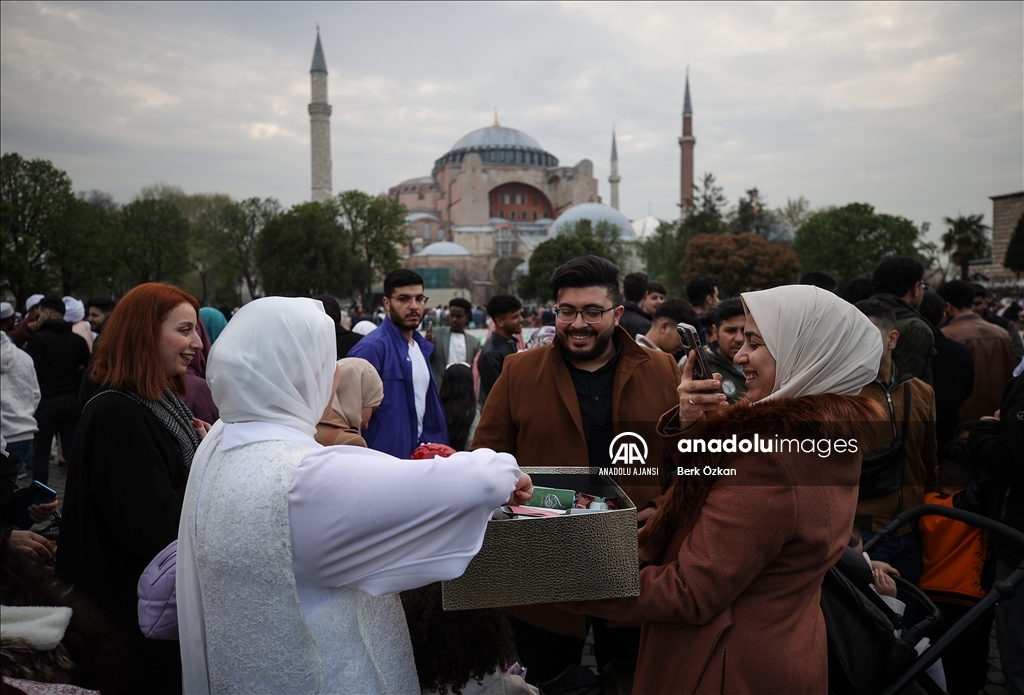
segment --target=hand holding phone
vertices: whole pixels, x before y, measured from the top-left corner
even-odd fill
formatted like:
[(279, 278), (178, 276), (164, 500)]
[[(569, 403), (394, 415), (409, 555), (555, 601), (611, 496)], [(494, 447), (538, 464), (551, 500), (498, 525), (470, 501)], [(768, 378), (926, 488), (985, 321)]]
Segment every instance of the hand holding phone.
[(29, 529), (34, 523), (30, 512), (30, 508), (37, 505), (47, 505), (56, 501), (57, 492), (35, 479), (30, 486), (22, 492), (15, 503), (13, 513), (13, 525), (21, 529)]
[(677, 332), (683, 347), (688, 356), (688, 360), (691, 359), (689, 355), (695, 352), (694, 358), (693, 375), (694, 380), (708, 380), (713, 378), (712, 372), (701, 345), (698, 333), (695, 327), (686, 323), (679, 323), (677, 326)]
[(727, 396), (715, 392), (721, 385), (721, 375), (713, 373), (703, 351), (696, 329), (691, 324), (679, 323), (676, 328), (681, 341), (688, 354), (680, 383), (677, 390), (680, 400), (679, 412), (678, 416), (680, 429), (685, 429), (702, 417), (704, 412), (718, 410), (728, 407)]

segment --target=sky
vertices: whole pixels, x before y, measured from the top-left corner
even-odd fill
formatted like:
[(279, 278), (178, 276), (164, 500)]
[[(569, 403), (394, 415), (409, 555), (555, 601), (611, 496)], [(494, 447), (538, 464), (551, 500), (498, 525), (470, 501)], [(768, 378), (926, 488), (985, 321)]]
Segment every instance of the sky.
[(71, 176), (75, 190), (103, 190), (126, 204), (145, 186), (165, 182), (191, 193), (226, 193), (234, 198), (275, 197), (288, 207), (310, 199), (309, 73), (318, 22), (329, 76), (334, 192), (356, 188), (377, 194), (407, 178), (425, 175), (462, 135), (492, 123), (496, 106), (501, 124), (530, 134), (564, 166), (591, 159), (604, 201), (609, 202), (610, 139), (614, 123), (618, 140), (621, 210), (629, 217), (678, 217), (681, 111), (687, 65), (693, 102), (696, 176), (712, 171), (731, 202), (756, 185), (773, 208), (802, 195), (815, 207), (865, 201), (882, 212), (932, 224), (932, 239), (944, 230), (943, 216), (993, 212), (989, 196), (1024, 190), (1024, 3), (586, 3), (86, 3), (5, 2), (0, 5), (0, 150), (48, 160)]

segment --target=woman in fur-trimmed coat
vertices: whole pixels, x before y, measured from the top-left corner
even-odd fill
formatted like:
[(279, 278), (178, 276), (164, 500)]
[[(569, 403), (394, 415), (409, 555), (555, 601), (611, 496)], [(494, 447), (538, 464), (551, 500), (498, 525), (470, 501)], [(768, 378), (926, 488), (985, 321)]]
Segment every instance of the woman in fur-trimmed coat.
[[(791, 692), (824, 694), (827, 690), (827, 642), (819, 601), (823, 575), (840, 558), (853, 526), (862, 451), (874, 423), (885, 416), (868, 400), (855, 395), (876, 376), (882, 352), (880, 333), (858, 310), (829, 293), (809, 286), (792, 286), (742, 295), (747, 313), (744, 346), (735, 358), (747, 374), (748, 399), (730, 408), (724, 395), (713, 393), (718, 383), (692, 380), (692, 352), (679, 387), (680, 405), (663, 416), (657, 428), (685, 474), (678, 476), (657, 513), (640, 533), (641, 592), (639, 597), (572, 604), (573, 610), (616, 620), (642, 621), (643, 627), (634, 691), (645, 693)], [(758, 451), (693, 454), (678, 453), (680, 440), (729, 440), (735, 433), (738, 443), (758, 436)], [(778, 453), (776, 438), (798, 438), (809, 452)], [(705, 466), (726, 473), (706, 475)], [(772, 443), (772, 452), (763, 451), (765, 439)]]

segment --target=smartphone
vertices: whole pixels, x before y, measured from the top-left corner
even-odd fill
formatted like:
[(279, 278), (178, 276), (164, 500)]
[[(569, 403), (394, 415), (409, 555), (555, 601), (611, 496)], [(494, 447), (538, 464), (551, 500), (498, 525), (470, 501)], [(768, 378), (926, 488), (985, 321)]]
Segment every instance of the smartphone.
[(34, 524), (29, 514), (29, 507), (38, 504), (45, 504), (53, 501), (58, 493), (43, 483), (34, 480), (30, 486), (21, 495), (15, 504), (13, 512), (13, 524), (20, 529), (29, 529)]
[(691, 351), (695, 351), (695, 361), (693, 369), (693, 380), (707, 380), (713, 378), (711, 369), (708, 363), (699, 339), (699, 335), (695, 327), (686, 323), (679, 323), (677, 326), (677, 331), (688, 360)]

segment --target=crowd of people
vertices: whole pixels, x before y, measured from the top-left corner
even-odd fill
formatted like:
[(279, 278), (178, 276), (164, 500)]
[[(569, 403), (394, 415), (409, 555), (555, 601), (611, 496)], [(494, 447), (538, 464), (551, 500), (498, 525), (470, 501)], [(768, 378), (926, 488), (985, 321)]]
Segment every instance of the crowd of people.
[[(640, 272), (624, 276), (608, 260), (588, 255), (560, 266), (550, 278), (551, 303), (528, 308), (514, 295), (495, 295), (482, 307), (460, 298), (431, 309), (421, 275), (405, 269), (386, 274), (379, 311), (366, 316), (331, 297), (258, 299), (233, 312), (204, 306), (177, 287), (148, 282), (115, 301), (34, 295), (23, 307), (1, 304), (3, 465), (3, 676), (26, 681), (61, 682), (104, 692), (556, 692), (592, 633), (598, 669), (630, 676), (634, 692), (825, 692), (828, 688), (828, 641), (819, 601), (823, 577), (848, 549), (867, 543), (902, 512), (925, 502), (973, 511), (1024, 530), (1024, 348), (1018, 328), (1021, 301), (991, 298), (984, 286), (949, 280), (930, 293), (920, 262), (895, 256), (841, 289), (827, 273), (808, 273), (796, 284), (720, 298), (714, 278), (693, 278), (678, 298)], [(652, 470), (616, 481), (637, 509), (640, 596), (445, 613), (437, 582), (460, 576), (480, 548), (493, 509), (530, 500), (533, 482), (518, 466), (612, 468), (612, 438), (626, 429), (645, 439)], [(874, 589), (913, 623), (926, 609), (891, 577), (919, 587), (941, 610), (949, 627), (1024, 560), (1014, 543), (938, 516), (904, 528), (869, 550)], [(980, 616), (931, 674), (949, 693), (977, 693), (984, 685), (992, 624), (1009, 692), (1024, 692), (1024, 591)], [(140, 628), (140, 576), (175, 542), (176, 639), (151, 639)], [(682, 441), (736, 437), (864, 441), (859, 450), (683, 452)], [(45, 494), (53, 455), (66, 479), (62, 498)], [(679, 324), (694, 326), (702, 345), (688, 352), (680, 341)], [(704, 466), (739, 471), (739, 478), (677, 474)], [(59, 519), (57, 546), (39, 530)], [(26, 506), (30, 524), (12, 520), (17, 505)], [(487, 327), (483, 341), (466, 330)], [(705, 362), (711, 378), (694, 375)]]

